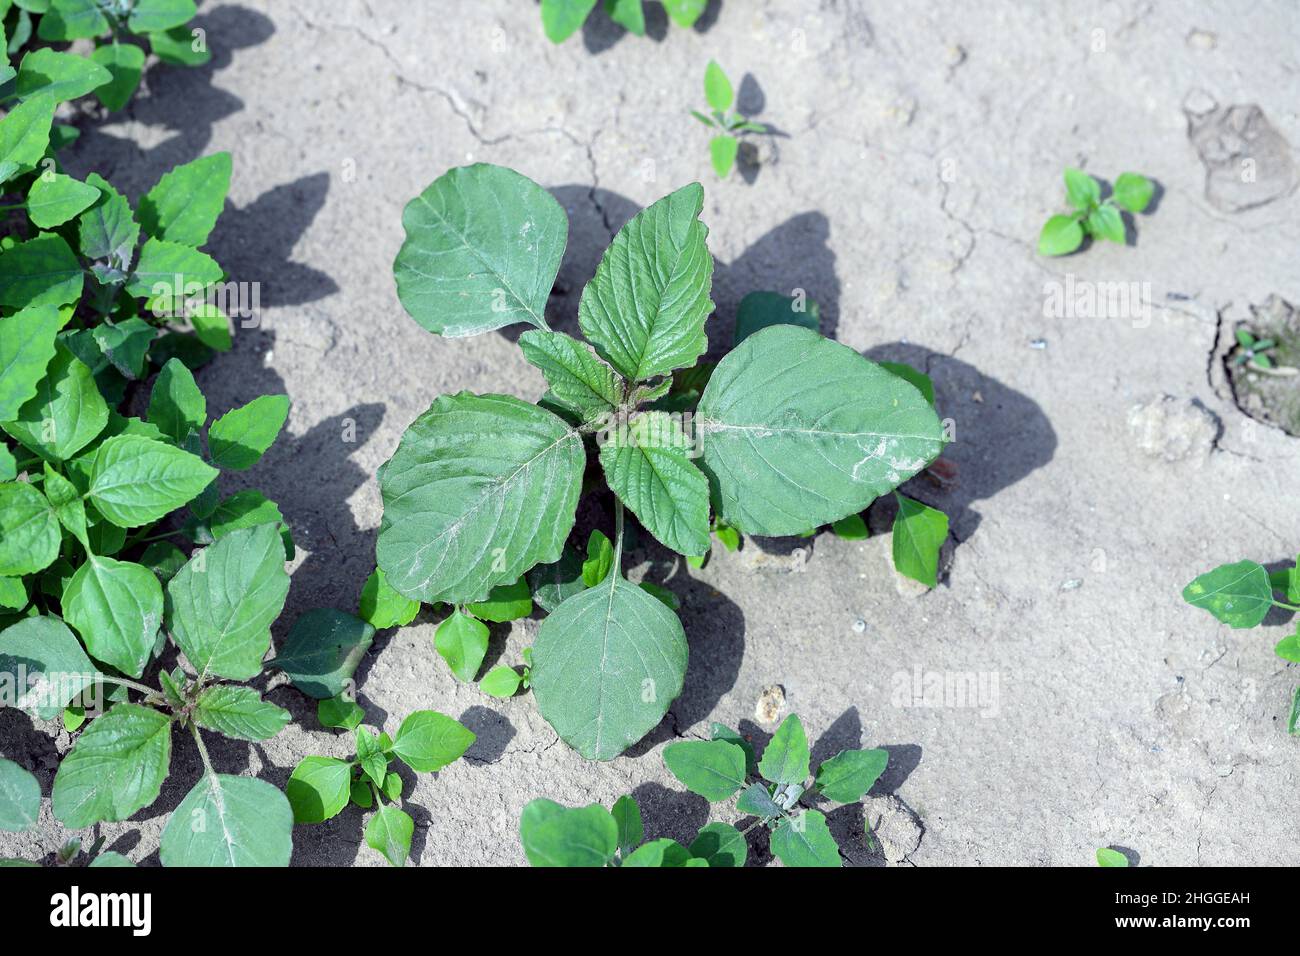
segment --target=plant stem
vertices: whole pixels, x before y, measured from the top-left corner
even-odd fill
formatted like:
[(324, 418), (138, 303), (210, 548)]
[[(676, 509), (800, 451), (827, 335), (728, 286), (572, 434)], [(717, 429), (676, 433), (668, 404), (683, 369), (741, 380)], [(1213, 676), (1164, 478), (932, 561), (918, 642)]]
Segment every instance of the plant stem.
[(1278, 607), (1288, 610), (1300, 612), (1300, 606), (1298, 606), (1272, 599), (1272, 604)]
[(615, 503), (615, 546), (613, 562), (613, 572), (621, 575), (621, 564), (624, 536), (624, 504), (616, 498)]
[(148, 695), (157, 695), (159, 691), (146, 685), (127, 679), (107, 674), (100, 673), (96, 675), (101, 682), (112, 683), (135, 690)]
[(191, 720), (189, 727), (194, 738), (203, 764), (208, 775), (217, 776), (210, 759), (209, 755), (198, 728)]

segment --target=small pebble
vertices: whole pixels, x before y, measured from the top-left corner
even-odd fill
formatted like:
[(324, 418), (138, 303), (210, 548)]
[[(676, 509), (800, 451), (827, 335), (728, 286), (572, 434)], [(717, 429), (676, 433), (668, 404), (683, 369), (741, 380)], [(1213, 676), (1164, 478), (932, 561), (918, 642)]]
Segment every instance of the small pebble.
[(780, 717), (785, 705), (785, 697), (783, 688), (779, 685), (771, 685), (763, 690), (755, 708), (755, 716), (760, 723), (769, 724), (775, 723)]
[(859, 618), (854, 620), (852, 627), (855, 633), (861, 634), (866, 632), (867, 624), (864, 619)]
[(1030, 340), (1029, 347), (1038, 350), (1045, 350), (1047, 347), (1047, 340), (1040, 338), (1038, 339)]
[(1070, 579), (1063, 582), (1060, 587), (1060, 590), (1065, 591), (1078, 589), (1083, 583), (1082, 579), (1076, 579)]

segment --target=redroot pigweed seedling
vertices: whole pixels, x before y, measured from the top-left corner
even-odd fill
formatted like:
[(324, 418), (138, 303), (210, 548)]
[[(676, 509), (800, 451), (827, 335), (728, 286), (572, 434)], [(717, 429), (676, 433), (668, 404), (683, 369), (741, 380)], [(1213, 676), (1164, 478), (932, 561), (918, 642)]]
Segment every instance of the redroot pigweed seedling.
[[(1184, 588), (1182, 595), (1185, 601), (1210, 613), (1220, 621), (1235, 629), (1251, 628), (1261, 624), (1273, 606), (1293, 612), (1300, 611), (1300, 555), (1294, 567), (1285, 567), (1270, 574), (1262, 564), (1247, 560), (1221, 566), (1196, 578)], [(1300, 624), (1296, 632), (1283, 638), (1274, 648), (1276, 656), (1292, 663), (1300, 663)], [(1294, 694), (1288, 722), (1288, 733), (1300, 734), (1300, 686)], [(1285, 600), (1278, 600), (1275, 594), (1281, 594)]]
[(713, 168), (718, 178), (726, 178), (734, 164), (740, 145), (739, 135), (748, 132), (762, 133), (768, 131), (764, 124), (751, 121), (733, 112), (728, 112), (734, 101), (734, 91), (726, 74), (716, 62), (711, 60), (706, 68), (704, 83), (705, 97), (712, 111), (709, 116), (693, 109), (691, 115), (710, 128), (722, 131), (710, 140), (710, 157)]
[(394, 804), (402, 798), (402, 778), (388, 767), (395, 758), (416, 772), (437, 772), (462, 756), (475, 741), (475, 735), (456, 720), (432, 710), (412, 712), (402, 723), (394, 738), (382, 732), (377, 735), (360, 725), (364, 715), (359, 705), (345, 697), (319, 703), (318, 712), (322, 725), (353, 730), (356, 754), (350, 761), (326, 756), (309, 756), (298, 762), (285, 787), (295, 823), (312, 824), (331, 819), (352, 803), (362, 810), (375, 809), (365, 828), (365, 841), (395, 866), (403, 866), (410, 853), (415, 821)]
[(718, 363), (694, 402), (669, 411), (654, 406), (706, 351), (712, 269), (699, 184), (689, 185), (648, 206), (619, 230), (580, 299), (578, 325), (588, 342), (551, 330), (543, 314), (568, 238), (565, 212), (544, 189), (512, 170), (483, 164), (450, 170), (405, 207), (406, 238), (394, 265), (399, 299), (420, 325), (442, 336), (474, 335), (522, 321), (536, 327), (519, 337), (524, 358), (540, 369), (550, 388), (536, 406), (507, 395), (442, 395), (410, 426), (379, 476), (384, 507), (376, 559), (390, 587), (411, 600), (465, 606), (489, 600), (497, 587), (516, 584), (531, 568), (561, 561), (592, 452), (614, 497), (614, 530), (607, 568), (593, 569), (594, 586), (568, 589), (539, 626), (530, 679), (539, 710), (566, 742), (591, 759), (612, 759), (658, 724), (683, 686), (688, 646), (678, 617), (663, 601), (627, 580), (622, 569), (626, 509), (663, 545), (683, 556), (701, 556), (709, 549), (710, 511), (739, 532), (788, 536), (859, 511), (933, 462), (945, 442), (941, 424), (920, 390), (854, 351), (805, 328), (780, 323), (752, 334)]
[[(550, 41), (557, 44), (561, 43), (579, 29), (596, 7), (597, 0), (542, 0), (540, 10), (545, 33)], [(642, 0), (604, 0), (604, 8), (610, 18), (636, 36), (645, 35), (645, 20)], [(670, 19), (680, 27), (691, 28), (707, 8), (707, 0), (662, 0), (662, 4)]]
[(1238, 328), (1235, 333), (1237, 347), (1233, 350), (1232, 363), (1236, 366), (1249, 365), (1255, 369), (1271, 370), (1274, 366), (1274, 362), (1268, 353), (1276, 348), (1278, 342), (1268, 338), (1258, 339), (1248, 330)]
[[(21, 832), (35, 828), (39, 816), (41, 796), (39, 784), (34, 775), (12, 761), (0, 757), (0, 831)], [(65, 841), (55, 853), (55, 864), (60, 866), (81, 865), (92, 867), (131, 867), (135, 864), (124, 856), (113, 851), (102, 851), (105, 837), (99, 836), (85, 851), (85, 859), (80, 861), (79, 856), (83, 848), (81, 838), (73, 837)], [(36, 861), (9, 857), (0, 857), (0, 867), (29, 867), (40, 866)]]
[(1095, 178), (1077, 169), (1067, 168), (1064, 173), (1068, 200), (1075, 210), (1071, 213), (1051, 216), (1043, 226), (1038, 243), (1038, 253), (1049, 256), (1064, 255), (1074, 251), (1082, 244), (1085, 235), (1122, 244), (1126, 241), (1126, 232), (1121, 210), (1136, 214), (1145, 210), (1154, 192), (1153, 182), (1140, 174), (1123, 172), (1115, 182), (1112, 195), (1103, 200), (1101, 196), (1101, 185)]

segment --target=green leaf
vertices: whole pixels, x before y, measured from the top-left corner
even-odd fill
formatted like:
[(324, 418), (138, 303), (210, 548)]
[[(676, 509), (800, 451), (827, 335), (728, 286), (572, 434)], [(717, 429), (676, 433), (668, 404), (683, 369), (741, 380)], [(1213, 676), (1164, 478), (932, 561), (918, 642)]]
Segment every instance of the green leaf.
[(76, 638), (63, 622), (53, 616), (27, 617), (0, 632), (0, 683), (8, 684), (17, 695), (5, 702), (42, 720), (51, 720), (59, 716), (65, 706), (85, 689), (95, 684), (97, 671), (86, 655)]
[(695, 363), (708, 346), (703, 324), (714, 308), (709, 296), (713, 262), (706, 245), (707, 228), (698, 218), (703, 206), (703, 189), (695, 182), (651, 204), (621, 228), (605, 252), (591, 282), (584, 288), (578, 308), (581, 330), (603, 358), (630, 380), (643, 381)]
[(60, 522), (66, 528), (85, 546), (87, 539), (87, 522), (85, 508), (80, 491), (69, 481), (57, 472), (46, 462), (43, 466), (44, 475), (42, 485), (44, 493)]
[(706, 101), (713, 110), (724, 112), (730, 108), (734, 100), (734, 94), (732, 86), (724, 71), (716, 61), (710, 60), (706, 68), (704, 79), (704, 89)]
[(738, 152), (740, 143), (738, 139), (729, 133), (714, 135), (709, 141), (710, 160), (712, 168), (719, 179), (725, 179), (733, 168)]
[(605, 9), (610, 18), (636, 36), (645, 36), (645, 24), (642, 0), (605, 0)]
[[(573, 546), (565, 544), (559, 560), (550, 564), (537, 566), (526, 575), (533, 593), (533, 600), (543, 611), (550, 613), (569, 597), (584, 590), (588, 586), (584, 580), (584, 558)], [(612, 562), (612, 546), (610, 556)]]
[(90, 369), (59, 344), (44, 376), (37, 385), (36, 394), (21, 406), (13, 420), (3, 423), (2, 428), (25, 446), (49, 460), (66, 461), (99, 435), (108, 421), (108, 408), (96, 386)]
[(15, 832), (27, 830), (35, 825), (39, 817), (41, 794), (39, 783), (32, 774), (11, 760), (0, 758), (0, 830)]
[(155, 338), (156, 329), (140, 318), (133, 317), (117, 323), (105, 321), (91, 330), (91, 334), (105, 359), (119, 372), (129, 380), (139, 380), (144, 374), (148, 350)]
[(285, 792), (292, 810), (294, 822), (300, 824), (320, 823), (335, 816), (347, 805), (350, 791), (351, 766), (347, 761), (325, 756), (308, 756), (299, 762), (288, 779)]
[(670, 744), (664, 750), (663, 757), (667, 767), (687, 789), (704, 797), (711, 802), (725, 800), (744, 787), (746, 778), (746, 763), (744, 750), (734, 744), (721, 740), (687, 741)]
[(78, 219), (80, 253), (87, 258), (101, 261), (114, 268), (125, 271), (131, 266), (140, 229), (134, 218), (129, 201), (98, 174), (92, 173), (86, 177), (87, 184), (99, 190), (99, 199)]
[(892, 554), (895, 567), (898, 572), (931, 588), (937, 587), (937, 572), (941, 548), (947, 536), (949, 523), (945, 513), (901, 495), (896, 495), (899, 507), (893, 526), (892, 539)]
[(140, 224), (149, 236), (190, 247), (199, 247), (206, 243), (222, 211), (229, 188), (232, 171), (231, 153), (219, 152), (176, 167), (161, 177), (158, 183), (139, 201)]
[(354, 732), (358, 762), (363, 772), (376, 787), (381, 786), (387, 773), (388, 758), (378, 737), (364, 727), (357, 727)]
[(174, 301), (190, 294), (196, 288), (205, 288), (221, 280), (224, 274), (223, 270), (210, 256), (189, 246), (156, 238), (150, 238), (143, 245), (138, 262), (125, 287), (126, 292), (131, 296), (162, 300), (168, 310), (174, 309)]
[(596, 4), (596, 0), (542, 0), (541, 13), (544, 30), (547, 37), (552, 43), (561, 43), (579, 29)]
[(681, 601), (674, 592), (667, 588), (652, 582), (642, 581), (637, 585), (654, 597), (671, 610), (676, 611), (681, 608)]
[(195, 554), (168, 584), (167, 620), (170, 634), (202, 677), (214, 676), (246, 681), (261, 672), (263, 658), (270, 645), (270, 626), (282, 610), (289, 585), (289, 576), (285, 570), (283, 546), (274, 525), (264, 525), (236, 531)]
[(757, 774), (757, 760), (751, 743), (735, 730), (724, 724), (713, 721), (710, 725), (710, 739), (726, 741), (740, 747), (745, 754), (747, 774)]
[(1120, 213), (1114, 205), (1105, 204), (1093, 210), (1085, 220), (1085, 227), (1090, 234), (1120, 244), (1124, 244), (1126, 240), (1125, 227)]
[(622, 400), (621, 387), (617, 374), (584, 344), (562, 333), (529, 330), (520, 337), (519, 344), (526, 360), (542, 371), (548, 384), (550, 397), (571, 410), (585, 423), (594, 423), (615, 410)]
[(662, 0), (662, 4), (670, 18), (677, 25), (684, 28), (691, 28), (707, 8), (708, 0)]
[(1067, 191), (1067, 198), (1074, 207), (1081, 211), (1086, 211), (1100, 202), (1101, 191), (1099, 182), (1088, 174), (1074, 168), (1068, 168), (1063, 172)]
[(266, 740), (278, 734), (292, 718), (288, 711), (265, 701), (252, 688), (229, 685), (215, 685), (204, 690), (197, 699), (193, 715), (196, 724), (219, 732), (228, 737), (252, 741)]
[(651, 841), (638, 848), (621, 863), (624, 868), (661, 868), (680, 867), (688, 865), (693, 858), (687, 850), (671, 838), (661, 838)]
[(151, 395), (147, 415), (148, 421), (156, 426), (177, 444), (183, 444), (190, 433), (201, 430), (207, 417), (206, 401), (191, 372), (179, 359), (173, 358), (166, 362), (155, 381)]
[(917, 389), (848, 348), (800, 327), (776, 324), (749, 337), (718, 364), (701, 398), (695, 423), (703, 451), (702, 465), (710, 479), (714, 508), (721, 519), (749, 534), (790, 536), (863, 510), (875, 499), (919, 472), (942, 451), (943, 429), (933, 409)]
[(113, 851), (105, 851), (96, 855), (87, 866), (91, 868), (104, 868), (108, 867), (125, 868), (132, 868), (136, 865), (127, 857)]
[(706, 860), (711, 868), (723, 867), (742, 868), (747, 860), (747, 845), (744, 837), (736, 827), (726, 823), (715, 822), (708, 824), (701, 829), (689, 848), (692, 856)]
[(322, 726), (352, 730), (359, 726), (365, 716), (363, 707), (345, 694), (331, 698), (319, 700), (317, 704), (317, 717)]
[(220, 502), (208, 518), (208, 527), (213, 540), (218, 540), (235, 530), (265, 524), (275, 524), (285, 544), (286, 559), (293, 559), (293, 545), (283, 518), (277, 505), (255, 490), (247, 489), (230, 496)]
[(316, 699), (335, 697), (347, 690), (358, 665), (373, 641), (374, 627), (351, 614), (328, 608), (317, 608), (303, 613), (295, 622), (272, 664), (286, 674), (300, 691)]
[(582, 565), (582, 580), (586, 587), (594, 587), (608, 577), (614, 565), (614, 550), (612, 542), (599, 530), (593, 529), (589, 536), (587, 547), (587, 556)]
[(532, 687), (540, 713), (568, 744), (588, 759), (606, 760), (615, 757), (657, 725), (681, 690), (687, 662), (687, 642), (680, 622), (672, 611), (615, 571), (603, 583), (569, 598), (541, 623), (534, 649)]
[(405, 718), (393, 740), (392, 753), (413, 770), (420, 772), (436, 772), (460, 758), (475, 741), (476, 735), (458, 721), (432, 710), (414, 711)]
[(1253, 627), (1261, 623), (1267, 615), (1273, 603), (1272, 589), (1265, 567), (1253, 561), (1242, 561), (1237, 563), (1222, 565), (1196, 578), (1183, 589), (1182, 596), (1187, 603), (1209, 612), (1222, 622), (1238, 629)]
[(515, 669), (505, 665), (499, 665), (494, 667), (487, 673), (479, 684), (480, 690), (491, 696), (502, 699), (512, 697), (518, 690), (522, 680), (521, 676)]
[(617, 840), (619, 850), (625, 856), (644, 839), (644, 830), (639, 806), (633, 796), (625, 795), (617, 799), (612, 807), (611, 814), (616, 822), (618, 835)]
[(1152, 198), (1154, 191), (1154, 183), (1142, 175), (1130, 172), (1123, 172), (1116, 180), (1113, 189), (1113, 198), (1118, 205), (1131, 212), (1136, 213), (1144, 211)]
[(377, 568), (366, 581), (360, 597), (360, 616), (378, 630), (409, 624), (418, 614), (421, 603), (405, 597), (389, 586), (382, 571)]
[(1293, 736), (1300, 732), (1300, 687), (1298, 687), (1294, 695), (1288, 719), (1288, 734)]
[(484, 163), (449, 170), (406, 206), (402, 217), (406, 238), (393, 264), (398, 296), (406, 311), (423, 327), (437, 334), (451, 337), (478, 334), (522, 321), (546, 330), (544, 310), (558, 270), (567, 239), (568, 222), (558, 202), (540, 186), (513, 170)]
[(163, 616), (164, 604), (162, 588), (156, 576), (145, 566), (90, 554), (65, 587), (62, 599), (64, 618), (80, 634), (88, 652), (95, 658), (132, 677), (139, 678), (153, 654)]
[(163, 62), (173, 65), (192, 67), (200, 66), (210, 61), (211, 54), (202, 35), (197, 31), (180, 25), (165, 31), (153, 32), (147, 35), (152, 52)]
[(173, 813), (161, 835), (160, 858), (163, 865), (169, 867), (286, 867), (291, 859), (293, 814), (285, 795), (271, 784), (255, 778), (207, 773), (190, 791)]
[(213, 423), (207, 435), (213, 464), (220, 468), (234, 470), (244, 470), (255, 464), (275, 440), (286, 420), (290, 404), (287, 395), (263, 395), (243, 406), (227, 413)]
[(609, 486), (657, 540), (675, 552), (691, 555), (703, 553), (709, 549), (709, 489), (707, 479), (691, 461), (692, 445), (672, 416), (665, 412), (650, 411), (638, 415), (630, 421), (622, 420), (610, 431), (598, 454)]
[(1098, 848), (1096, 851), (1096, 859), (1099, 866), (1104, 867), (1128, 867), (1129, 864), (1128, 859), (1124, 854), (1109, 848)]
[(383, 854), (392, 866), (403, 867), (409, 855), (414, 829), (414, 820), (402, 810), (386, 805), (380, 805), (366, 825), (365, 836), (367, 845)]
[(736, 808), (738, 812), (756, 816), (766, 821), (781, 817), (783, 812), (773, 799), (767, 786), (761, 783), (754, 783), (747, 788), (737, 800)]
[(8, 577), (0, 576), (0, 607), (7, 610), (20, 611), (28, 607), (29, 597), (23, 579), (19, 577)]
[(184, 565), (187, 559), (186, 555), (175, 545), (169, 542), (160, 541), (149, 544), (140, 557), (140, 563), (151, 570), (163, 585), (170, 580)]
[(119, 527), (130, 528), (152, 523), (195, 498), (216, 478), (218, 472), (196, 456), (166, 443), (136, 435), (118, 435), (104, 441), (96, 452), (88, 496), (102, 516)]
[(861, 799), (871, 788), (887, 767), (889, 752), (878, 748), (869, 750), (846, 750), (823, 762), (818, 769), (816, 776), (816, 788), (829, 799), (841, 803), (854, 803)]
[(113, 76), (99, 57), (91, 59), (70, 53), (58, 52), (49, 48), (41, 48), (28, 53), (23, 58), (16, 81), (16, 93), (22, 100), (37, 95), (59, 102), (76, 99), (110, 82)]
[(0, 305), (21, 309), (41, 305), (62, 305), (75, 302), (81, 297), (84, 281), (84, 272), (74, 253), (62, 237), (53, 233), (43, 233), (32, 239), (16, 244), (0, 255)]
[(364, 809), (370, 809), (374, 804), (374, 796), (371, 788), (366, 781), (359, 779), (351, 782), (349, 798), (351, 802)]
[(58, 556), (62, 538), (58, 518), (47, 499), (33, 486), (25, 482), (0, 483), (0, 576), (15, 577), (39, 571), (49, 566)]
[(469, 603), (465, 608), (468, 612), (481, 620), (496, 623), (505, 623), (527, 617), (532, 613), (533, 607), (531, 594), (526, 578), (522, 577), (512, 584), (499, 585), (491, 591), (486, 601)]
[(52, 803), (54, 814), (67, 828), (80, 828), (104, 821), (124, 820), (155, 801), (168, 772), (171, 752), (171, 721), (165, 714), (137, 704), (121, 703), (92, 721), (60, 764), (53, 786)]
[(473, 681), (485, 656), (489, 640), (489, 631), (485, 624), (457, 610), (440, 623), (435, 633), (435, 648), (459, 680), (469, 682)]
[(1274, 649), (1276, 656), (1291, 662), (1300, 663), (1300, 631), (1285, 637), (1276, 644)]
[(95, 187), (60, 173), (37, 176), (28, 192), (27, 201), (28, 216), (34, 224), (43, 229), (53, 228), (64, 223), (83, 212), (99, 199), (100, 191)]
[(526, 857), (531, 865), (537, 867), (602, 867), (610, 861), (618, 849), (619, 829), (614, 817), (598, 803), (578, 808), (565, 807), (548, 799), (539, 798), (528, 802), (522, 813), (520, 823), (520, 837)]
[(1274, 589), (1283, 593), (1287, 602), (1294, 603), (1300, 602), (1300, 557), (1298, 557), (1295, 566), (1282, 568), (1269, 574), (1270, 585)]
[(909, 365), (904, 363), (886, 362), (880, 362), (880, 366), (908, 382), (918, 389), (930, 404), (934, 405), (935, 397), (934, 386), (930, 377)]
[(56, 352), (56, 336), (62, 323), (58, 308), (51, 305), (30, 308), (0, 320), (0, 421), (7, 421), (16, 417), (24, 404), (36, 396), (38, 386)]
[(189, 310), (189, 317), (196, 336), (206, 346), (220, 352), (229, 351), (232, 345), (232, 338), (230, 322), (227, 316), (216, 306), (199, 303)]
[(66, 41), (96, 37), (109, 32), (111, 26), (95, 0), (52, 0), (52, 9), (41, 18), (38, 33), (41, 39), (53, 41)]
[(738, 306), (733, 343), (734, 347), (753, 334), (772, 325), (785, 324), (801, 326), (815, 332), (820, 330), (820, 309), (815, 301), (792, 297), (769, 291), (757, 291), (746, 294)]
[(773, 854), (787, 866), (796, 867), (841, 867), (839, 851), (826, 823), (824, 815), (815, 810), (804, 810), (796, 816), (781, 820), (771, 835), (770, 844)]
[(580, 435), (555, 415), (509, 396), (461, 394), (441, 397), (407, 429), (395, 454), (378, 473), (384, 508), (376, 549), (378, 564), (397, 592), (426, 603), (484, 601), (494, 586), (515, 581), (533, 565), (557, 560), (574, 520), (586, 458)]
[(869, 531), (865, 522), (861, 515), (853, 514), (832, 523), (832, 531), (839, 537), (846, 540), (862, 540), (870, 537)]
[(1059, 256), (1074, 252), (1081, 244), (1084, 237), (1083, 227), (1075, 216), (1065, 215), (1054, 215), (1047, 220), (1042, 229), (1038, 241), (1037, 250), (1040, 255), (1051, 256)]
[(13, 108), (0, 122), (0, 182), (8, 181), (17, 175), (35, 168), (45, 155), (49, 145), (54, 112), (57, 104), (55, 98), (42, 96), (25, 101)]
[(797, 715), (791, 713), (783, 721), (768, 744), (759, 763), (758, 769), (763, 778), (777, 784), (802, 784), (809, 775), (809, 747), (803, 727)]
[(131, 32), (139, 34), (171, 29), (183, 25), (198, 13), (194, 0), (135, 0), (128, 23)]
[(95, 95), (109, 112), (120, 110), (128, 103), (138, 87), (143, 72), (146, 56), (142, 48), (129, 44), (112, 43), (97, 48), (91, 55), (94, 62), (105, 68), (112, 79), (96, 88)]

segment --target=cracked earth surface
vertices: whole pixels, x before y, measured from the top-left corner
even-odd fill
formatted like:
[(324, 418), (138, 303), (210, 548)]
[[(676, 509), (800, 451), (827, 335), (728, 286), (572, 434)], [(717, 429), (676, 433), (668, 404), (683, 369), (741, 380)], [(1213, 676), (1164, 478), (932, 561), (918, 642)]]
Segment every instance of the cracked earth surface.
[[(500, 703), (455, 680), (432, 649), (433, 618), (380, 637), (359, 672), (362, 703), (391, 732), (409, 710), (432, 707), (458, 717), (480, 736), (465, 761), (406, 782), (420, 864), (522, 864), (516, 831), (520, 808), (537, 795), (573, 804), (637, 795), (649, 835), (689, 840), (711, 810), (666, 774), (661, 747), (724, 720), (762, 742), (775, 726), (755, 716), (764, 689), (778, 686), (824, 758), (845, 747), (888, 746), (891, 765), (864, 805), (831, 815), (848, 863), (1088, 865), (1095, 846), (1122, 845), (1150, 864), (1300, 864), (1293, 811), (1299, 753), (1284, 724), (1299, 675), (1271, 654), (1287, 623), (1234, 633), (1180, 601), (1180, 588), (1200, 571), (1241, 558), (1280, 562), (1300, 550), (1300, 515), (1293, 506), (1300, 443), (1243, 415), (1214, 377), (1220, 326), (1272, 294), (1300, 303), (1296, 9), (1287, 2), (988, 4), (723, 1), (698, 29), (639, 40), (598, 25), (557, 48), (544, 40), (533, 3), (249, 1), (203, 5), (214, 64), (199, 73), (156, 69), (123, 117), (86, 125), (72, 171), (98, 171), (136, 197), (173, 165), (222, 148), (235, 156), (231, 201), (209, 247), (236, 280), (261, 282), (264, 320), (201, 377), (214, 415), (264, 392), (286, 391), (294, 401), (286, 436), (245, 479), (279, 502), (301, 548), (277, 641), (300, 612), (322, 604), (350, 610), (371, 567), (381, 504), (373, 473), (436, 394), (464, 389), (536, 398), (544, 386), (506, 333), (446, 341), (422, 331), (397, 304), (391, 272), (403, 205), (449, 167), (482, 160), (514, 167), (552, 190), (571, 216), (570, 248), (548, 311), (555, 328), (574, 329), (578, 296), (612, 233), (641, 206), (695, 178), (704, 182), (718, 311), (707, 327), (715, 352), (730, 339), (737, 303), (747, 291), (803, 289), (821, 304), (824, 332), (872, 357), (909, 361), (934, 376), (939, 410), (955, 422), (955, 484), (912, 483), (909, 493), (950, 513), (955, 542), (941, 587), (924, 595), (895, 583), (884, 534), (867, 541), (753, 542), (697, 571), (672, 567), (662, 552), (634, 547), (632, 567), (680, 593), (692, 657), (685, 691), (662, 726), (620, 759), (589, 764), (559, 742), (526, 695)], [(1158, 203), (1127, 248), (1104, 243), (1058, 261), (1034, 255), (1038, 227), (1065, 204), (1060, 170), (1070, 164), (1109, 179), (1130, 168), (1159, 181)], [(741, 83), (741, 105), (780, 134), (755, 140), (758, 165), (719, 183), (707, 168), (707, 133), (688, 116), (711, 56)], [(265, 745), (213, 744), (219, 771), (260, 774), (280, 786), (304, 754), (343, 754), (345, 741), (316, 729), (314, 707), (275, 676), (268, 695), (297, 721)], [(154, 863), (160, 827), (200, 772), (192, 747), (180, 740), (162, 798), (131, 821), (102, 827), (110, 846)], [(1043, 303), (1071, 275), (1073, 283), (1147, 282), (1149, 314), (1112, 318), (1046, 316)], [(361, 841), (362, 816), (348, 811), (326, 825), (295, 828), (295, 863), (384, 865)], [(6, 755), (38, 770), (46, 794), (67, 735), (4, 711)], [(910, 689), (934, 674), (971, 677), (986, 692), (971, 706), (923, 706)], [(37, 856), (62, 841), (47, 803), (35, 834), (3, 837), (4, 851)], [(517, 663), (537, 621), (494, 629), (487, 663)], [(1171, 417), (1152, 434), (1129, 425), (1134, 408)], [(1244, 186), (1231, 174), (1254, 154), (1259, 179)], [(1160, 446), (1173, 431), (1188, 438), (1184, 449)]]

